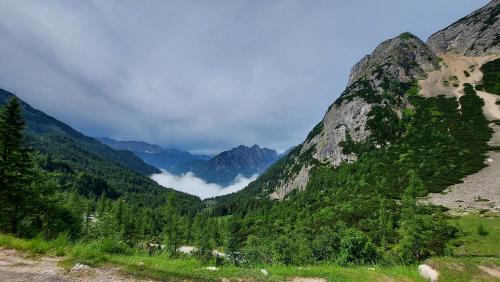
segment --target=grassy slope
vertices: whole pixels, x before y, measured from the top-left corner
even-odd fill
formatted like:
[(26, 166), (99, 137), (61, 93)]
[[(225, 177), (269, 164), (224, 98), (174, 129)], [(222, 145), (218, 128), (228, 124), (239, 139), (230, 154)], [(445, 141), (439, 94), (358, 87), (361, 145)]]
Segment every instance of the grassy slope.
[[(33, 255), (54, 255), (65, 256), (64, 265), (68, 270), (76, 262), (84, 263), (93, 266), (105, 265), (109, 264), (120, 266), (123, 272), (138, 277), (162, 280), (178, 280), (219, 281), (223, 278), (233, 279), (244, 278), (254, 281), (280, 281), (287, 280), (293, 277), (321, 277), (333, 281), (385, 281), (389, 280), (398, 281), (423, 281), (419, 276), (416, 265), (404, 266), (376, 266), (372, 269), (368, 267), (342, 267), (332, 264), (297, 267), (277, 265), (269, 265), (250, 267), (223, 266), (217, 271), (210, 271), (205, 268), (212, 264), (203, 264), (196, 259), (190, 258), (171, 259), (163, 255), (149, 256), (143, 250), (128, 254), (114, 255), (104, 252), (100, 243), (80, 244), (82, 243), (71, 244), (62, 236), (53, 241), (46, 241), (39, 239), (26, 240), (13, 237), (9, 235), (0, 234), (0, 246), (26, 251)], [(459, 224), (463, 232), (462, 236), (454, 241), (461, 241), (463, 246), (454, 247), (454, 256), (433, 258), (426, 262), (440, 271), (440, 281), (499, 281), (481, 270), (478, 266), (500, 266), (499, 250), (500, 228), (500, 216), (494, 216), (468, 215), (451, 219), (452, 223)], [(477, 227), (480, 223), (490, 233), (486, 236), (480, 236), (477, 232)], [(261, 269), (267, 269), (269, 276), (262, 275)], [(464, 255), (463, 249), (468, 249), (467, 256)]]
[[(39, 239), (27, 240), (19, 239), (9, 235), (0, 234), (0, 246), (25, 251), (33, 255), (51, 255), (66, 256), (63, 265), (68, 270), (74, 263), (79, 262), (94, 266), (110, 264), (122, 267), (122, 272), (139, 277), (162, 280), (180, 280), (219, 281), (223, 278), (233, 279), (244, 278), (254, 281), (283, 281), (293, 277), (322, 277), (332, 281), (423, 281), (418, 274), (416, 266), (396, 266), (386, 267), (376, 266), (372, 269), (367, 267), (342, 267), (330, 264), (311, 266), (295, 267), (278, 265), (274, 266), (269, 265), (257, 267), (246, 267), (224, 266), (217, 271), (210, 271), (205, 268), (208, 266), (192, 258), (171, 259), (163, 255), (149, 256), (144, 251), (139, 251), (126, 255), (115, 255), (107, 254), (100, 250), (99, 244), (70, 244), (65, 238), (61, 237), (53, 241), (46, 241)], [(264, 276), (260, 269), (266, 269), (270, 275)]]

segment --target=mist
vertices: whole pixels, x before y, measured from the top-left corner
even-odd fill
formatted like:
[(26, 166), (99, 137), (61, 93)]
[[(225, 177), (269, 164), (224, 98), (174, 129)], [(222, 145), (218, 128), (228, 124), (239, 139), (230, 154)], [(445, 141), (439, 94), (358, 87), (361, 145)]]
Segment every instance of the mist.
[(257, 174), (249, 178), (238, 175), (232, 185), (224, 187), (213, 183), (208, 183), (191, 172), (189, 172), (179, 176), (171, 174), (163, 169), (161, 173), (151, 175), (150, 177), (160, 185), (169, 188), (197, 196), (203, 199), (229, 194), (243, 189), (251, 182), (255, 180), (258, 176)]

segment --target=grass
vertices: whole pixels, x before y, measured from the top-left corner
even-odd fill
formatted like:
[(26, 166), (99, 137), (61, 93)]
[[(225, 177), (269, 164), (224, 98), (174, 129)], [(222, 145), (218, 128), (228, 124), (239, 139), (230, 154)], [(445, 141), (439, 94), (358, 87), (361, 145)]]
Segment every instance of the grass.
[[(103, 251), (104, 242), (82, 243), (70, 243), (64, 235), (60, 236), (56, 240), (46, 241), (40, 238), (30, 239), (21, 239), (5, 234), (0, 234), (0, 246), (24, 251), (33, 256), (49, 255), (66, 256), (61, 265), (68, 271), (76, 263), (83, 263), (95, 267), (99, 266), (112, 265), (120, 267), (123, 273), (137, 277), (169, 281), (174, 280), (219, 281), (224, 277), (231, 280), (246, 279), (253, 281), (281, 281), (288, 280), (294, 277), (320, 277), (332, 281), (424, 281), (419, 276), (416, 265), (404, 266), (382, 266), (364, 267), (360, 266), (344, 267), (332, 264), (305, 266), (300, 267), (279, 265), (271, 265), (247, 267), (240, 267), (229, 265), (222, 266), (216, 271), (209, 271), (206, 267), (214, 264), (205, 264), (193, 258), (188, 257), (175, 259), (162, 255), (148, 256), (146, 252), (140, 250), (132, 251), (121, 254), (110, 254)], [(264, 269), (268, 272), (267, 276), (262, 273), (260, 269)]]
[[(191, 257), (173, 259), (163, 255), (148, 256), (146, 252), (141, 250), (122, 250), (111, 242), (106, 240), (88, 243), (71, 243), (64, 234), (51, 241), (46, 241), (39, 237), (30, 240), (17, 238), (6, 234), (0, 234), (0, 246), (24, 251), (34, 256), (47, 255), (65, 257), (62, 263), (63, 267), (68, 270), (76, 263), (83, 263), (94, 267), (111, 265), (119, 267), (124, 274), (142, 278), (169, 281), (220, 281), (223, 277), (235, 281), (240, 279), (252, 281), (285, 281), (295, 277), (313, 277), (324, 278), (331, 281), (424, 281), (418, 273), (416, 265), (379, 266), (367, 267), (363, 266), (343, 267), (333, 264), (327, 264), (304, 266), (300, 267), (279, 265), (267, 265), (247, 267), (238, 267), (230, 265), (221, 266), (217, 271), (210, 271), (206, 267), (214, 265), (210, 263), (205, 264)], [(440, 281), (499, 281), (488, 274), (478, 266), (495, 267), (500, 267), (500, 218), (497, 214), (471, 214), (450, 219), (452, 223), (460, 227), (461, 236), (453, 241), (453, 256), (432, 258), (425, 262), (438, 270), (440, 274)], [(478, 235), (478, 226), (482, 226), (489, 233), (485, 236)], [(265, 269), (268, 273), (267, 277), (260, 270)]]
[[(493, 213), (486, 213), (482, 215), (476, 214), (471, 214), (451, 219), (453, 224), (457, 225), (463, 235), (451, 242), (455, 246), (454, 251), (454, 255), (459, 256), (483, 256), (500, 257), (500, 216)], [(481, 235), (479, 231), (480, 225), (487, 233), (487, 235)]]
[(484, 257), (444, 257), (431, 259), (427, 263), (437, 270), (439, 273), (439, 282), (453, 282), (486, 281), (499, 281), (499, 279), (489, 275), (479, 267), (500, 267), (500, 258)]

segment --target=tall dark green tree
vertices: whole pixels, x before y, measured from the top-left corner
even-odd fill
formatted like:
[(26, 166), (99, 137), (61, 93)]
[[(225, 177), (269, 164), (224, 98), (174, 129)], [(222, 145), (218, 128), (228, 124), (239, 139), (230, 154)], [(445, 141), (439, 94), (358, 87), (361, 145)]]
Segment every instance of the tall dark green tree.
[(2, 222), (3, 228), (13, 233), (18, 233), (18, 225), (23, 213), (26, 212), (26, 206), (29, 205), (29, 197), (33, 192), (30, 188), (33, 177), (33, 166), (30, 160), (28, 152), (24, 145), (24, 141), (23, 132), (25, 124), (21, 114), (21, 106), (18, 100), (14, 96), (0, 112), (0, 204), (1, 202), (0, 212), (5, 222)]

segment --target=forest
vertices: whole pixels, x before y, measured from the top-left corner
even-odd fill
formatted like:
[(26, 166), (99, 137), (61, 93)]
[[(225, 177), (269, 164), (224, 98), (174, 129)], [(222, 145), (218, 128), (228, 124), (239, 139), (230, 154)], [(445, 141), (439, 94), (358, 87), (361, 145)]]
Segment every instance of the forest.
[[(442, 208), (420, 203), (418, 199), (430, 192), (438, 192), (457, 182), (464, 176), (482, 168), (491, 130), (481, 111), (482, 102), (471, 85), (465, 85), (465, 95), (458, 100), (443, 97), (425, 98), (418, 96), (415, 87), (402, 87), (414, 108), (405, 110), (403, 119), (391, 118), (390, 108), (374, 107), (369, 125), (374, 134), (367, 144), (344, 144), (345, 150), (356, 150), (359, 155), (358, 161), (333, 168), (326, 164), (317, 163), (305, 191), (289, 195), (285, 201), (278, 202), (253, 197), (251, 201), (240, 196), (231, 195), (202, 203), (175, 193), (159, 194), (153, 189), (141, 188), (141, 182), (132, 181), (118, 189), (122, 183), (109, 183), (114, 179), (133, 179), (125, 174), (113, 178), (98, 177), (106, 173), (124, 173), (114, 171), (104, 162), (93, 168), (98, 174), (94, 175), (83, 169), (85, 165), (74, 156), (50, 154), (30, 146), (30, 135), (26, 133), (21, 103), (14, 97), (3, 107), (0, 116), (1, 179), (0, 226), (3, 232), (26, 238), (56, 239), (63, 234), (67, 240), (95, 245), (110, 254), (126, 254), (142, 249), (152, 256), (161, 254), (174, 258), (182, 257), (178, 247), (185, 245), (196, 246), (195, 256), (203, 262), (238, 265), (303, 265), (327, 262), (341, 265), (410, 264), (435, 256), (451, 254), (447, 243), (461, 232), (456, 226), (451, 225)], [(261, 179), (272, 179), (282, 162), (280, 161), (268, 170)], [(151, 192), (154, 201), (136, 200), (145, 192)], [(213, 255), (213, 249), (224, 251), (226, 259)], [(135, 189), (144, 189), (141, 194), (133, 193)]]

